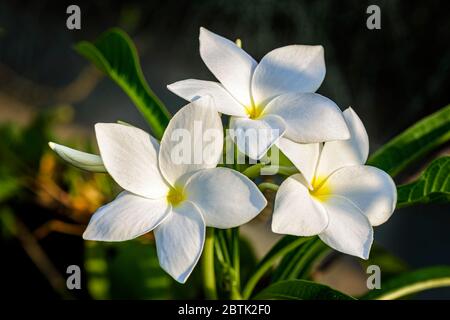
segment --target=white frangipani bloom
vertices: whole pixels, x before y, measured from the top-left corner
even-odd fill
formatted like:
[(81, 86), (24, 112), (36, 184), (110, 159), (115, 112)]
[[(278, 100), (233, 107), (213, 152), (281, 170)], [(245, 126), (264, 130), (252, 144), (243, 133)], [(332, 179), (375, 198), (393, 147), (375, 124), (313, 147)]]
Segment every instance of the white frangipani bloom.
[(362, 122), (352, 109), (348, 108), (343, 113), (351, 135), (350, 140), (327, 142), (323, 144), (297, 144), (287, 139), (281, 142), (288, 157), (301, 172), (286, 179), (281, 185), (276, 196), (272, 224), (272, 230), (277, 233), (304, 236), (318, 235), (329, 246), (339, 251), (366, 259), (368, 258), (373, 239), (373, 226), (377, 226), (387, 221), (395, 209), (397, 196), (395, 184), (389, 175), (383, 171), (371, 166), (364, 165), (367, 159), (369, 150), (369, 143), (367, 133)]
[[(161, 267), (180, 283), (185, 282), (199, 259), (204, 245), (206, 226), (221, 228), (233, 228), (250, 221), (266, 206), (266, 200), (254, 183), (239, 172), (226, 168), (216, 168), (222, 155), (223, 139), (223, 127), (217, 111), (209, 104), (213, 101), (207, 96), (185, 106), (171, 119), (161, 141), (161, 145), (151, 136), (142, 130), (131, 126), (112, 123), (97, 123), (95, 128), (101, 159), (92, 158), (92, 155), (72, 152), (76, 150), (53, 144), (55, 151), (81, 166), (85, 161), (90, 161), (97, 166), (103, 165), (115, 181), (125, 190), (112, 202), (98, 209), (91, 219), (83, 237), (88, 240), (107, 241), (123, 241), (133, 239), (154, 229), (158, 256)], [(189, 163), (175, 163), (173, 159), (175, 147), (180, 141), (174, 141), (178, 129), (190, 133), (190, 141), (182, 141), (184, 152), (189, 151), (194, 157), (194, 152), (201, 152), (201, 162)], [(217, 130), (216, 139), (202, 140), (206, 130)], [(196, 132), (194, 126), (201, 122), (201, 132)]]
[[(314, 143), (326, 141), (349, 139), (349, 133), (340, 110), (334, 102), (314, 92), (320, 87), (325, 75), (324, 51), (322, 46), (292, 45), (276, 49), (265, 55), (259, 63), (233, 42), (204, 29), (200, 28), (200, 55), (209, 69), (220, 82), (190, 79), (181, 81), (168, 85), (168, 89), (190, 102), (204, 95), (212, 96), (218, 111), (231, 116), (230, 128), (239, 150), (253, 159), (260, 159), (275, 142), (282, 136), (300, 143)], [(256, 133), (257, 143), (247, 143), (245, 137), (250, 137)]]

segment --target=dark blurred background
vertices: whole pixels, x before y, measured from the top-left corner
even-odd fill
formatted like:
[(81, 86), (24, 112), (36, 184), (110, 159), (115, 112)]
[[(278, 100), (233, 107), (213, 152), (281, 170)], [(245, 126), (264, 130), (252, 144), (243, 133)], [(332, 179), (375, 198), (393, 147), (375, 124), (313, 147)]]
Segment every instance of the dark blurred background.
[[(421, 118), (450, 103), (450, 25), (448, 1), (353, 1), (284, 1), (276, 0), (254, 1), (235, 0), (199, 1), (117, 1), (95, 0), (87, 2), (73, 1), (0, 1), (0, 122), (26, 124), (38, 113), (66, 106), (62, 112), (73, 114), (73, 120), (58, 131), (62, 136), (90, 137), (96, 122), (113, 122), (119, 119), (146, 128), (146, 124), (128, 98), (112, 81), (99, 75), (87, 61), (73, 50), (73, 44), (81, 40), (93, 40), (109, 27), (118, 26), (127, 31), (136, 43), (145, 76), (153, 90), (173, 113), (185, 103), (165, 89), (166, 84), (186, 78), (214, 79), (200, 59), (198, 49), (198, 27), (203, 26), (230, 39), (241, 38), (246, 51), (258, 60), (271, 49), (290, 44), (322, 44), (325, 49), (327, 75), (319, 92), (335, 101), (343, 109), (351, 105), (365, 123), (370, 138), (372, 151)], [(450, 263), (450, 214), (448, 206), (424, 206), (397, 211), (388, 223), (376, 229), (375, 240), (413, 267)], [(13, 297), (58, 297), (17, 240), (1, 240), (3, 256), (0, 265), (1, 289)], [(61, 273), (68, 264), (82, 264), (82, 242), (79, 236), (51, 233), (40, 243)], [(381, 30), (367, 30), (366, 25), (366, 10), (369, 4), (377, 4), (381, 9)], [(66, 25), (68, 4), (78, 4), (81, 9), (81, 30), (67, 30)], [(21, 210), (22, 219), (31, 231), (48, 218), (37, 218), (34, 206)], [(438, 290), (421, 296), (440, 298), (450, 297), (450, 290)], [(407, 181), (412, 172), (399, 178)]]

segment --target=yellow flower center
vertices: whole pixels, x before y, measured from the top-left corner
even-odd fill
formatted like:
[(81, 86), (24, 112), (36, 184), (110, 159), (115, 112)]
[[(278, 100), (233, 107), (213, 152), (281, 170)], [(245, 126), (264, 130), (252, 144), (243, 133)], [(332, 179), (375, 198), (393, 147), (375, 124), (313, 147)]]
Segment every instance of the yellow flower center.
[(310, 190), (310, 194), (318, 200), (324, 202), (330, 197), (331, 193), (331, 188), (329, 183), (327, 183), (327, 177), (325, 176), (315, 176), (312, 182), (312, 190)]
[(175, 207), (181, 204), (187, 198), (183, 188), (179, 187), (175, 187), (170, 189), (167, 195), (167, 200), (171, 205)]
[(260, 106), (256, 106), (252, 104), (251, 106), (246, 106), (245, 108), (249, 118), (255, 120), (261, 117), (263, 113), (263, 110), (264, 108)]

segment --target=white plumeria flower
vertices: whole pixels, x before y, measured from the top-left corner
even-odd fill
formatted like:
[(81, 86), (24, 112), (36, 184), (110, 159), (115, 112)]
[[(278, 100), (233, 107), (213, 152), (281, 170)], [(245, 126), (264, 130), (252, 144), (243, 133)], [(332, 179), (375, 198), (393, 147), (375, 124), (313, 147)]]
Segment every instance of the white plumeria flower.
[[(181, 81), (168, 85), (168, 89), (190, 102), (204, 95), (212, 96), (218, 111), (231, 116), (230, 128), (239, 150), (253, 159), (260, 159), (275, 142), (282, 136), (300, 143), (313, 143), (327, 141), (349, 139), (349, 133), (340, 110), (334, 102), (314, 92), (320, 87), (325, 75), (324, 51), (322, 46), (291, 45), (276, 49), (265, 55), (259, 63), (233, 42), (204, 29), (200, 28), (200, 54), (205, 64), (220, 82), (206, 81), (191, 79)], [(256, 134), (257, 143), (248, 143), (246, 138)]]
[(351, 135), (350, 140), (329, 142), (322, 144), (298, 144), (288, 140), (282, 141), (287, 156), (301, 172), (286, 179), (281, 185), (276, 196), (272, 224), (272, 230), (277, 233), (301, 236), (310, 236), (317, 235), (329, 246), (344, 253), (367, 259), (373, 240), (373, 226), (377, 226), (387, 221), (395, 209), (397, 196), (395, 184), (388, 174), (377, 168), (365, 165), (369, 151), (369, 145), (367, 133), (360, 119), (352, 109), (348, 108), (343, 113)]
[[(161, 145), (151, 136), (142, 130), (132, 126), (110, 123), (98, 123), (95, 128), (101, 159), (52, 143), (52, 148), (71, 162), (81, 167), (100, 169), (104, 166), (113, 179), (125, 190), (112, 202), (98, 209), (91, 219), (83, 237), (88, 240), (107, 241), (123, 241), (133, 239), (154, 229), (158, 256), (161, 267), (180, 283), (185, 283), (201, 255), (205, 238), (205, 226), (220, 228), (232, 228), (243, 224), (254, 218), (267, 204), (266, 200), (254, 183), (239, 172), (226, 168), (216, 168), (222, 155), (223, 139), (223, 127), (217, 111), (210, 105), (211, 99), (206, 97), (185, 106), (171, 119), (161, 141)], [(182, 141), (190, 144), (188, 148), (184, 145), (183, 151), (197, 152), (201, 152), (202, 161), (192, 164), (178, 164), (173, 161), (173, 153), (180, 141), (174, 141), (178, 128), (190, 133), (191, 141)], [(206, 130), (216, 130), (220, 135), (206, 143), (202, 140)], [(194, 133), (194, 126), (201, 121), (201, 132)]]

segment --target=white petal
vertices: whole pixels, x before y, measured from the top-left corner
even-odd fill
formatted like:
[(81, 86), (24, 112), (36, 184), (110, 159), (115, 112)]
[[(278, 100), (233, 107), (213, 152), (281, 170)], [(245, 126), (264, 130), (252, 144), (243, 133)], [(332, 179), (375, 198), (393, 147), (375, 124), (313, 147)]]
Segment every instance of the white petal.
[(332, 197), (323, 202), (328, 213), (329, 221), (327, 228), (319, 236), (325, 243), (334, 249), (344, 253), (356, 256), (364, 259), (368, 259), (373, 239), (373, 229), (367, 217), (355, 206), (349, 201), (344, 198), (338, 197)]
[(167, 86), (169, 90), (184, 99), (189, 101), (193, 101), (203, 96), (210, 95), (213, 99), (217, 111), (229, 115), (247, 117), (246, 108), (232, 97), (221, 84), (217, 82), (192, 79), (188, 79), (173, 83)]
[(255, 69), (252, 84), (252, 93), (256, 104), (261, 104), (274, 97), (281, 94), (303, 92), (315, 92), (320, 86), (325, 76), (325, 70), (324, 51), (322, 46), (289, 45), (285, 47), (279, 48), (272, 51), (265, 55)]
[(181, 206), (173, 208), (172, 214), (161, 224), (154, 231), (159, 262), (162, 268), (168, 273), (177, 281), (181, 283), (185, 282), (191, 273), (200, 258), (203, 248), (205, 237), (205, 224), (199, 209), (189, 201), (185, 201)]
[(51, 142), (49, 142), (49, 147), (59, 155), (62, 159), (76, 167), (85, 170), (93, 172), (107, 172), (102, 160), (100, 156), (84, 152)]
[(296, 167), (302, 174), (311, 187), (320, 153), (320, 143), (304, 144), (293, 142), (292, 140), (282, 137), (277, 141), (277, 146)]
[(155, 199), (165, 196), (169, 189), (158, 168), (158, 152), (159, 146), (157, 141), (151, 136), (143, 130), (131, 126), (111, 123), (99, 123), (95, 125), (96, 135), (102, 159), (108, 172), (121, 187), (126, 190), (144, 197)]
[(92, 217), (87, 228), (82, 237), (87, 240), (104, 241), (123, 241), (135, 238), (152, 230), (169, 216), (171, 210), (165, 198), (156, 200), (144, 198), (125, 191), (124, 191), (113, 201), (97, 210)]
[(233, 228), (246, 223), (260, 213), (267, 203), (266, 199), (254, 183), (244, 175), (234, 170), (226, 168), (214, 168), (199, 171), (192, 176), (187, 183), (185, 189), (189, 200), (193, 202), (201, 211), (207, 226), (219, 228)]
[(253, 72), (257, 64), (255, 60), (233, 42), (209, 31), (204, 28), (200, 28), (200, 54), (202, 59), (209, 69), (230, 93), (234, 97), (242, 104), (247, 106), (251, 106), (251, 91), (250, 89)]
[(332, 141), (325, 143), (321, 154), (317, 172), (318, 175), (327, 176), (337, 169), (347, 166), (354, 165), (361, 165), (365, 163), (367, 159), (369, 151), (369, 142), (367, 133), (362, 122), (352, 108), (348, 108), (343, 113), (346, 122), (351, 136), (349, 140)]
[(237, 145), (239, 151), (247, 155), (252, 159), (258, 160), (264, 156), (269, 148), (285, 133), (285, 125), (283, 119), (277, 116), (271, 115), (267, 115), (257, 120), (232, 117), (230, 120), (230, 134)]
[(328, 221), (328, 215), (321, 203), (311, 196), (308, 189), (302, 181), (302, 175), (296, 174), (284, 180), (277, 192), (275, 202), (272, 223), (272, 231), (281, 234), (288, 234), (298, 236), (310, 236), (319, 234), (327, 227)]
[(296, 142), (303, 143), (313, 143), (334, 140), (341, 140), (350, 138), (349, 131), (341, 111), (337, 105), (331, 100), (318, 94), (312, 93), (298, 93), (294, 94), (287, 94), (279, 96), (270, 101), (264, 110), (264, 114), (271, 114), (280, 116), (287, 124), (286, 137)]
[(395, 209), (397, 196), (396, 187), (391, 177), (383, 171), (377, 168), (369, 166), (358, 165), (341, 168), (334, 172), (328, 179), (326, 183), (330, 191), (334, 195), (338, 195), (344, 197), (349, 200), (359, 208), (367, 217), (373, 226), (380, 225), (389, 219)]
[(170, 121), (162, 137), (159, 158), (160, 169), (166, 179), (173, 185), (181, 178), (200, 169), (211, 168), (216, 167), (221, 158), (223, 149), (223, 129), (220, 117), (212, 105), (212, 100), (208, 95), (195, 101), (187, 105), (177, 112)]

